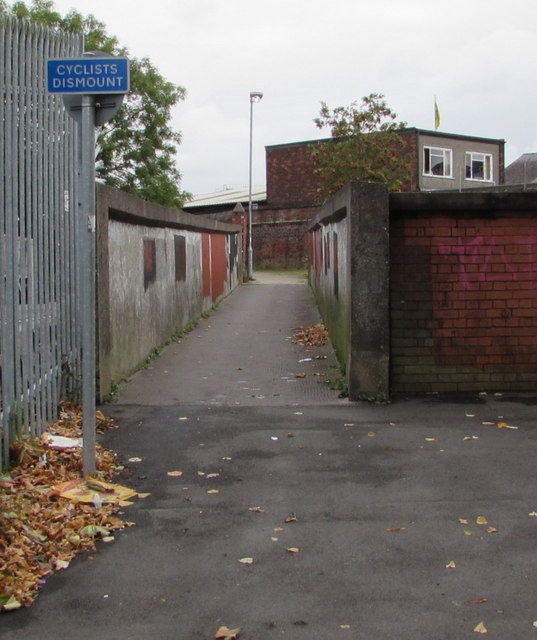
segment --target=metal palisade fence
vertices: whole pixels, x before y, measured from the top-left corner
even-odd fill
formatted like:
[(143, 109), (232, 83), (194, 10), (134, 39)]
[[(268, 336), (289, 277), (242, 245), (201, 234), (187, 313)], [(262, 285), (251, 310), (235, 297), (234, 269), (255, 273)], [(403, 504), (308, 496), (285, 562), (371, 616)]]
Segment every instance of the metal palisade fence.
[(61, 98), (49, 95), (46, 89), (46, 59), (81, 56), (83, 44), (81, 36), (54, 31), (32, 23), (0, 15), (0, 191), (0, 468), (7, 465), (10, 439), (27, 435), (39, 435), (46, 424), (55, 419), (61, 397), (77, 393), (80, 370), (80, 333), (76, 301), (77, 279), (77, 251), (76, 180), (79, 161), (76, 126), (64, 109)]

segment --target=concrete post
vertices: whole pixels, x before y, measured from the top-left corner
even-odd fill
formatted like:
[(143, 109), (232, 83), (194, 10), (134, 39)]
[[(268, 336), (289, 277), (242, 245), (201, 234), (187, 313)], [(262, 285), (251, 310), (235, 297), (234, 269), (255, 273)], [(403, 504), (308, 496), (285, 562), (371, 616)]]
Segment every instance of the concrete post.
[(389, 358), (390, 354), (389, 309), (389, 200), (387, 188), (382, 184), (352, 183), (348, 219), (348, 245), (349, 249), (348, 274), (350, 284), (349, 345), (347, 364), (347, 378), (350, 400), (368, 399), (380, 401), (389, 399)]

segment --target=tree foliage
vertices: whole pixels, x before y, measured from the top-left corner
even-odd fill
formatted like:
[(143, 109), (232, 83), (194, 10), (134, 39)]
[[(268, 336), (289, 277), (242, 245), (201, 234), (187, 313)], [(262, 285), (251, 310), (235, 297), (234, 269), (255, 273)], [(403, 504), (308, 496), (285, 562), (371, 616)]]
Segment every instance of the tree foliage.
[(405, 128), (406, 123), (396, 121), (397, 116), (387, 105), (382, 94), (374, 93), (362, 98), (361, 104), (354, 102), (349, 106), (330, 109), (325, 102), (321, 102), (320, 115), (313, 120), (319, 129), (329, 128), (333, 140), (316, 144), (312, 154), (316, 163), (316, 173), (323, 179), (319, 194), (326, 197), (335, 193), (349, 181), (378, 182), (386, 183), (391, 191), (400, 190), (404, 183), (408, 183), (410, 175), (410, 155), (406, 148), (405, 139), (398, 133)]
[(175, 164), (175, 154), (182, 135), (171, 127), (171, 108), (186, 97), (185, 89), (165, 80), (147, 57), (141, 59), (131, 58), (126, 48), (120, 46), (116, 37), (107, 33), (105, 24), (92, 15), (84, 16), (73, 9), (63, 17), (55, 10), (53, 0), (34, 0), (28, 5), (21, 0), (10, 5), (0, 0), (0, 14), (7, 13), (21, 19), (28, 19), (53, 29), (84, 34), (85, 51), (103, 51), (111, 55), (129, 57), (130, 63), (131, 92), (127, 95), (118, 113), (111, 121), (100, 128), (98, 134), (97, 174), (108, 185), (125, 190), (153, 202), (170, 207), (180, 208), (190, 195), (181, 190), (179, 185), (181, 176)]

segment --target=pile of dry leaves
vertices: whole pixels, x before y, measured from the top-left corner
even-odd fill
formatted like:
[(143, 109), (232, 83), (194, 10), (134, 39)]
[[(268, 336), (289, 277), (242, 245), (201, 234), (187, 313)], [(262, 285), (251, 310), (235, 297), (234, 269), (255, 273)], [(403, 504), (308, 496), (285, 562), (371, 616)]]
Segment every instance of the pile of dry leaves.
[[(113, 539), (111, 532), (129, 525), (114, 515), (121, 508), (121, 504), (85, 504), (60, 497), (54, 487), (59, 484), (82, 478), (82, 448), (52, 449), (46, 436), (53, 435), (80, 439), (82, 419), (80, 409), (66, 403), (62, 408), (59, 421), (52, 425), (42, 439), (27, 439), (17, 442), (12, 449), (15, 467), (7, 474), (0, 477), (0, 610), (7, 611), (30, 605), (48, 575), (57, 570), (65, 569), (76, 554), (94, 548), (96, 538)], [(121, 469), (114, 454), (97, 444), (96, 461), (99, 479), (108, 480)], [(97, 431), (116, 427), (111, 420), (97, 412)]]
[(297, 330), (293, 338), (293, 343), (301, 343), (307, 347), (316, 347), (325, 345), (329, 337), (326, 327), (322, 324), (317, 324), (317, 325), (301, 327)]

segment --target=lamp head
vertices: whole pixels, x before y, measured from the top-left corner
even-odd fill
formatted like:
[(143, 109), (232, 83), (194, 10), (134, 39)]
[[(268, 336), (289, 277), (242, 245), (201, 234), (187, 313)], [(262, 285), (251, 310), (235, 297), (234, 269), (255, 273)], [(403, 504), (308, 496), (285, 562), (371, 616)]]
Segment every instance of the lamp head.
[(258, 102), (262, 99), (263, 95), (263, 93), (258, 91), (252, 91), (254, 92), (250, 92), (250, 101), (253, 102)]

